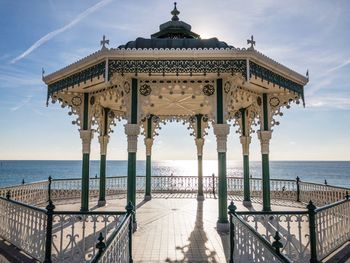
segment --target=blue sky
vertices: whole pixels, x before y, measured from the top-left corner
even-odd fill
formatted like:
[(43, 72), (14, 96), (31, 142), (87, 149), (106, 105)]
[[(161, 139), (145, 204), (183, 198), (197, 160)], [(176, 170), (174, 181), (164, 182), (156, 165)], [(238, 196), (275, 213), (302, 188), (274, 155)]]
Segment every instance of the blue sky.
[[(139, 36), (146, 37), (157, 31), (159, 24), (169, 20), (174, 1), (143, 1), (91, 0), (79, 1), (1, 0), (0, 7), (1, 40), (0, 45), (0, 114), (1, 118), (0, 141), (0, 159), (81, 159), (81, 144), (76, 126), (72, 125), (66, 109), (62, 109), (57, 105), (45, 106), (46, 88), (41, 79), (42, 66), (48, 74), (59, 69), (99, 49), (99, 43), (104, 33), (110, 41), (110, 46), (115, 47)], [(236, 47), (246, 47), (246, 40), (252, 33), (257, 41), (256, 49), (287, 66), (303, 74), (309, 69), (311, 82), (306, 86), (306, 108), (296, 105), (287, 111), (280, 120), (281, 125), (275, 128), (271, 145), (271, 160), (350, 160), (350, 71), (350, 33), (350, 5), (349, 1), (267, 1), (217, 1), (187, 0), (178, 2), (180, 19), (192, 25), (193, 31), (205, 38), (216, 37)], [(155, 141), (153, 152), (154, 159), (195, 159), (196, 155), (194, 140), (184, 126), (172, 124), (164, 127)], [(120, 122), (111, 136), (108, 159), (127, 159), (126, 139)], [(238, 137), (232, 128), (228, 144), (228, 159), (241, 160), (241, 148)], [(216, 159), (216, 143), (211, 129), (203, 151), (206, 159)], [(260, 151), (256, 134), (252, 135), (251, 160), (260, 160)], [(92, 148), (92, 159), (99, 159), (99, 147), (95, 137)], [(143, 140), (140, 136), (138, 158), (145, 159)]]

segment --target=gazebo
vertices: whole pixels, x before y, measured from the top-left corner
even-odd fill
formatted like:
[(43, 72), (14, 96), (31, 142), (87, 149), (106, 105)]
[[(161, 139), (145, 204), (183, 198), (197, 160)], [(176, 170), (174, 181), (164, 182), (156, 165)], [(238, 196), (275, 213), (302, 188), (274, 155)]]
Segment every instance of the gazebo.
[(249, 147), (255, 124), (258, 128), (256, 132), (261, 143), (263, 198), (263, 211), (270, 211), (269, 145), (272, 135), (272, 128), (280, 123), (274, 117), (283, 115), (282, 109), (304, 101), (304, 87), (308, 81), (308, 77), (295, 72), (257, 51), (253, 36), (248, 41), (249, 48), (237, 48), (215, 38), (203, 39), (197, 34), (191, 31), (191, 25), (179, 20), (179, 12), (175, 3), (171, 20), (160, 25), (159, 31), (146, 38), (138, 38), (116, 48), (108, 48), (109, 41), (103, 36), (100, 50), (43, 78), (48, 87), (47, 101), (57, 102), (70, 109), (69, 114), (77, 117), (72, 123), (78, 126), (82, 143), (82, 178), (81, 211), (87, 211), (89, 202), (89, 169), (91, 139), (97, 134), (100, 145), (100, 174), (99, 205), (103, 206), (106, 201), (106, 158), (112, 123), (122, 119), (128, 120), (124, 127), (128, 144), (127, 201), (136, 202), (136, 155), (139, 134), (144, 135), (146, 153), (145, 199), (151, 199), (151, 163), (152, 147), (157, 130), (166, 121), (179, 120), (190, 127), (197, 148), (198, 168), (198, 187), (197, 200), (204, 200), (203, 190), (202, 159), (207, 127), (212, 125), (217, 141), (218, 167), (218, 230), (228, 229), (226, 163), (227, 137), (233, 125), (238, 128), (242, 145), (244, 185), (244, 205), (250, 206)]

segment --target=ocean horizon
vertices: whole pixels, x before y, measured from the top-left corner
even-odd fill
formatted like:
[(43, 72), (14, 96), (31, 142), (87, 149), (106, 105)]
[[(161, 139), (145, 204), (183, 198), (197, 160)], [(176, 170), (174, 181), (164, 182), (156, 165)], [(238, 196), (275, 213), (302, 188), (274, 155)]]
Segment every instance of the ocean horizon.
[[(50, 176), (55, 179), (81, 178), (81, 160), (0, 160), (0, 187), (21, 184), (23, 180), (26, 182), (31, 182), (45, 180)], [(270, 161), (270, 177), (273, 179), (294, 179), (298, 176), (304, 181), (323, 183), (327, 180), (327, 184), (337, 186), (350, 187), (350, 161)], [(152, 175), (157, 176), (165, 176), (169, 175), (180, 176), (197, 176), (197, 160), (162, 160), (162, 161), (152, 161)], [(127, 172), (127, 160), (107, 160), (107, 176), (126, 176)], [(227, 176), (243, 177), (242, 161), (227, 161)], [(217, 175), (217, 160), (203, 160), (203, 176)], [(261, 161), (250, 161), (250, 176), (260, 178), (261, 176)], [(90, 160), (90, 177), (99, 177), (99, 160)], [(144, 177), (146, 164), (145, 160), (138, 160), (136, 167), (136, 174)]]

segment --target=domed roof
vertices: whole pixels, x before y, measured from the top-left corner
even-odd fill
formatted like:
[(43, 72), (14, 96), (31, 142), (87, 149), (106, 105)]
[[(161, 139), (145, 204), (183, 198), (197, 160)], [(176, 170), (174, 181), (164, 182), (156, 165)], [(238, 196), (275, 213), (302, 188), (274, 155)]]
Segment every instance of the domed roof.
[(220, 41), (216, 38), (205, 39), (201, 39), (199, 35), (191, 31), (191, 25), (179, 20), (178, 16), (180, 13), (177, 9), (175, 1), (174, 8), (171, 12), (172, 16), (171, 20), (160, 25), (160, 31), (156, 33), (152, 34), (150, 39), (140, 37), (133, 41), (128, 42), (124, 45), (119, 46), (118, 48), (133, 49), (133, 48), (140, 49), (150, 49), (181, 48), (189, 49), (218, 48), (232, 48), (226, 42)]

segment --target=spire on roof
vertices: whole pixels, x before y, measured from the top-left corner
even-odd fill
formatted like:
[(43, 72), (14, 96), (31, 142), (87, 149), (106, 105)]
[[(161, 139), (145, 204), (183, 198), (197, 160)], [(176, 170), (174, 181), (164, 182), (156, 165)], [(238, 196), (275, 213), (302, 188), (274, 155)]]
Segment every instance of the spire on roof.
[(177, 9), (176, 5), (178, 4), (175, 2), (174, 3), (174, 8), (171, 12), (171, 13), (173, 16), (171, 20), (174, 21), (179, 21), (179, 17), (178, 16), (180, 13)]

